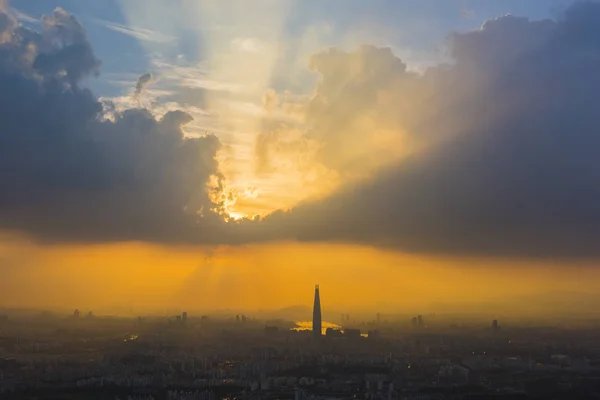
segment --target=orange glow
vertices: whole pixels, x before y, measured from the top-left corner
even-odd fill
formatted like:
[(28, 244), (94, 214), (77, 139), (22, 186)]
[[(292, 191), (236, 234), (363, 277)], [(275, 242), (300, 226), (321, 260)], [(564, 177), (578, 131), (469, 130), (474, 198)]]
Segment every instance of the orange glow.
[(351, 245), (276, 243), (257, 246), (221, 247), (213, 249), (198, 247), (165, 247), (134, 243), (70, 246), (42, 246), (20, 241), (6, 244), (0, 249), (4, 279), (0, 283), (0, 305), (15, 307), (77, 308), (124, 314), (151, 312), (162, 313), (185, 310), (199, 312), (235, 310), (239, 311), (274, 310), (297, 305), (306, 306), (309, 319), (314, 282), (320, 282), (324, 320), (338, 321), (338, 312), (413, 312), (475, 310), (519, 304), (519, 311), (553, 310), (553, 304), (566, 292), (597, 292), (600, 273), (584, 264), (574, 265), (541, 263), (534, 264), (523, 260), (449, 259), (405, 254)]
[[(296, 327), (292, 330), (301, 331), (312, 330), (312, 321), (296, 321)], [(326, 334), (327, 329), (330, 328), (337, 329), (341, 329), (341, 326), (334, 323), (329, 322), (325, 321), (322, 321), (322, 334)]]

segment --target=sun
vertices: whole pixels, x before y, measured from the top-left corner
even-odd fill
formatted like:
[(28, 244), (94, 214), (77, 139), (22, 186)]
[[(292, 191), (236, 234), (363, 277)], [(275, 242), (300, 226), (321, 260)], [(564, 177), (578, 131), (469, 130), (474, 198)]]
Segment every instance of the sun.
[(245, 214), (240, 212), (232, 211), (229, 210), (228, 212), (229, 218), (235, 221), (240, 220), (246, 218), (248, 218), (248, 215)]

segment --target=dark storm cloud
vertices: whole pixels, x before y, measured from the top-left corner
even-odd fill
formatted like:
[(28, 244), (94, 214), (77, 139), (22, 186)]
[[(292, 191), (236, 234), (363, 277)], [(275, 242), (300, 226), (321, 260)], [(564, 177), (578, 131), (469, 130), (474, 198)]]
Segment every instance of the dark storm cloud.
[[(126, 240), (177, 241), (209, 241), (213, 234), (210, 230), (222, 221), (214, 212), (219, 206), (211, 201), (209, 182), (215, 180), (217, 188), (221, 178), (215, 157), (221, 143), (213, 135), (190, 140), (183, 137), (182, 126), (191, 121), (191, 116), (181, 111), (170, 112), (158, 119), (144, 109), (131, 109), (117, 114), (110, 120), (106, 118), (103, 105), (89, 90), (80, 87), (80, 79), (97, 73), (99, 65), (81, 24), (71, 15), (58, 8), (52, 15), (43, 17), (41, 32), (35, 32), (18, 25), (10, 15), (0, 13), (0, 186), (0, 228), (24, 231), (43, 240), (54, 241), (70, 240), (97, 241)], [(142, 89), (148, 82), (148, 76), (141, 76), (136, 89)], [(107, 108), (114, 109), (111, 104), (104, 104)]]
[[(389, 93), (396, 101), (399, 118), (405, 112), (403, 96), (410, 95), (412, 104), (422, 104), (402, 121), (414, 136), (436, 137), (438, 144), (377, 175), (369, 182), (349, 187), (325, 200), (302, 205), (287, 213), (278, 213), (266, 219), (260, 227), (265, 235), (273, 237), (291, 235), (301, 240), (346, 241), (387, 246), (410, 251), (461, 254), (564, 257), (600, 256), (600, 3), (577, 3), (557, 21), (536, 21), (510, 16), (486, 22), (479, 31), (452, 35), (450, 40), (453, 65), (433, 68), (413, 83), (412, 91)], [(379, 65), (394, 65), (393, 55), (380, 52), (377, 57), (365, 58), (361, 68), (370, 72)], [(360, 80), (354, 79), (352, 84), (360, 86)], [(330, 62), (324, 55), (321, 63)]]

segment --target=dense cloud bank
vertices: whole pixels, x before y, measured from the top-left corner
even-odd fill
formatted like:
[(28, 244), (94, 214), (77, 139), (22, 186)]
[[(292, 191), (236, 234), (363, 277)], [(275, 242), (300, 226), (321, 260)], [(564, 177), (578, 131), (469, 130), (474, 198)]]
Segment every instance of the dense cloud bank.
[[(80, 88), (81, 79), (97, 73), (100, 63), (96, 58), (82, 26), (74, 17), (58, 8), (52, 15), (43, 17), (40, 33), (20, 26), (8, 13), (0, 13), (0, 227), (24, 231), (44, 240), (53, 241), (73, 240), (94, 241), (128, 240), (183, 241), (193, 236), (197, 241), (210, 235), (210, 226), (220, 223), (221, 219), (216, 213), (220, 207), (211, 200), (209, 182), (214, 181), (217, 191), (220, 177), (215, 157), (221, 143), (213, 135), (190, 140), (183, 137), (182, 126), (190, 122), (191, 116), (181, 111), (169, 112), (159, 120), (146, 110), (133, 108), (117, 114), (110, 103), (103, 104), (89, 90)], [(143, 75), (137, 83), (136, 96), (152, 80), (151, 75)]]
[[(449, 42), (453, 64), (431, 68), (423, 74), (414, 74), (389, 50), (365, 46), (351, 53), (333, 49), (313, 56), (310, 67), (321, 76), (314, 96), (305, 106), (308, 129), (300, 143), (318, 143), (320, 163), (361, 176), (360, 169), (371, 161), (354, 158), (354, 149), (368, 147), (374, 131), (383, 132), (391, 147), (397, 143), (387, 136), (403, 134), (402, 142), (414, 144), (420, 151), (373, 175), (368, 180), (345, 187), (328, 198), (300, 205), (288, 212), (278, 212), (261, 220), (225, 223), (210, 190), (219, 191), (221, 178), (215, 157), (221, 143), (214, 136), (186, 140), (181, 127), (191, 119), (185, 112), (171, 112), (158, 120), (146, 110), (134, 109), (117, 113), (80, 86), (81, 80), (98, 72), (99, 64), (79, 22), (61, 9), (43, 19), (41, 33), (20, 27), (9, 15), (0, 13), (0, 228), (22, 230), (45, 240), (141, 240), (163, 242), (232, 243), (272, 240), (340, 241), (386, 246), (402, 250), (441, 254), (570, 257), (600, 256), (600, 3), (576, 3), (558, 20), (534, 21), (510, 15), (486, 22), (478, 31), (451, 35)], [(153, 80), (151, 75), (142, 76), (136, 86), (137, 95)], [(394, 154), (372, 154), (392, 159), (398, 155)]]
[[(274, 215), (265, 222), (277, 227), (277, 235), (292, 231), (298, 239), (349, 241), (429, 253), (528, 256), (596, 256), (600, 254), (600, 31), (600, 3), (576, 3), (557, 21), (530, 21), (525, 18), (507, 16), (486, 22), (480, 30), (450, 36), (450, 49), (454, 64), (429, 69), (421, 78), (411, 75), (389, 51), (368, 49), (352, 53), (328, 51), (315, 59), (322, 74), (321, 88), (334, 88), (342, 105), (322, 99), (321, 103), (352, 118), (357, 110), (346, 99), (352, 91), (363, 94), (353, 102), (366, 100), (361, 108), (372, 110), (377, 99), (388, 98), (387, 106), (377, 108), (374, 112), (392, 112), (414, 137), (431, 139), (434, 145), (377, 175), (366, 183), (347, 188), (327, 199), (299, 206), (291, 212)], [(344, 65), (356, 65), (352, 79), (343, 79)]]

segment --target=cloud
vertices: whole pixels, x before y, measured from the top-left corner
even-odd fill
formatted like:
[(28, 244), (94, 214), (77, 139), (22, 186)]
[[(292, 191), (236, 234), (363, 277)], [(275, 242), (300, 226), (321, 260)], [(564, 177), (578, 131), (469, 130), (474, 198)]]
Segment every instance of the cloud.
[(143, 41), (153, 42), (158, 43), (162, 43), (164, 44), (174, 42), (175, 38), (171, 36), (162, 34), (162, 33), (148, 29), (137, 27), (133, 27), (108, 21), (102, 20), (95, 20), (100, 24), (110, 30), (124, 34)]
[(138, 79), (136, 83), (134, 95), (135, 98), (139, 98), (139, 97), (147, 86), (154, 82), (154, 79), (151, 73), (147, 72), (147, 73), (142, 74)]
[[(0, 44), (2, 44), (10, 41), (14, 30), (16, 27), (16, 22), (13, 16), (5, 13), (1, 13), (0, 16)], [(0, 3), (0, 12), (2, 9), (2, 3)]]
[[(25, 232), (41, 240), (52, 241), (98, 241), (141, 240), (162, 242), (175, 241), (204, 241), (213, 234), (210, 226), (218, 226), (224, 219), (218, 214), (220, 205), (214, 201), (222, 188), (216, 155), (221, 145), (215, 136), (209, 135), (193, 139), (184, 137), (183, 126), (191, 121), (190, 115), (182, 111), (170, 111), (158, 119), (146, 109), (117, 110), (111, 102), (102, 102), (80, 84), (81, 78), (97, 73), (99, 64), (82, 26), (74, 17), (61, 9), (56, 9), (53, 14), (42, 18), (42, 32), (35, 32), (18, 25), (11, 17), (1, 13), (2, 32), (12, 32), (8, 40), (0, 44), (0, 140), (0, 228)], [(138, 81), (137, 90), (150, 80), (143, 76)]]
[[(171, 110), (159, 119), (145, 109), (117, 109), (114, 104), (102, 102), (79, 84), (82, 78), (96, 74), (100, 65), (79, 22), (61, 9), (43, 18), (41, 33), (25, 29), (7, 14), (0, 14), (0, 145), (0, 228), (20, 230), (43, 240), (194, 242), (211, 244), (277, 240), (294, 240), (360, 243), (422, 253), (511, 256), (579, 257), (600, 255), (600, 159), (596, 153), (600, 146), (598, 96), (600, 87), (600, 3), (573, 4), (559, 20), (531, 21), (522, 17), (506, 16), (485, 22), (478, 31), (450, 34), (448, 45), (452, 64), (435, 66), (420, 74), (413, 72), (388, 49), (364, 46), (352, 52), (330, 49), (312, 56), (310, 66), (319, 77), (313, 96), (294, 111), (296, 121), (266, 125), (256, 149), (265, 167), (286, 170), (286, 158), (301, 166), (307, 159), (349, 182), (330, 197), (301, 204), (288, 212), (276, 212), (266, 218), (225, 223), (222, 217), (224, 182), (216, 157), (222, 143), (212, 135), (186, 139), (182, 128), (192, 118), (183, 111)], [(207, 88), (206, 77), (198, 69), (170, 68), (173, 74), (187, 76), (196, 88)], [(287, 102), (280, 94), (269, 93), (260, 112), (279, 113)]]
[[(270, 91), (265, 94), (264, 105), (270, 116), (263, 125), (263, 130), (257, 141), (257, 166), (268, 164), (266, 148), (290, 148), (289, 135), (281, 135), (282, 124), (294, 129), (301, 129), (306, 133), (296, 140), (296, 148), (307, 150), (306, 143), (314, 143), (303, 158), (311, 157), (315, 163), (341, 176), (344, 181), (367, 177), (383, 166), (412, 151), (421, 139), (417, 136), (408, 137), (407, 129), (427, 94), (419, 91), (419, 75), (408, 71), (406, 64), (392, 54), (391, 49), (365, 45), (352, 52), (331, 48), (312, 55), (309, 61), (310, 69), (319, 76), (312, 96), (308, 99), (294, 99), (289, 96), (280, 96)], [(288, 152), (293, 159), (299, 157)]]
[[(409, 138), (426, 143), (417, 152), (376, 174), (366, 182), (352, 184), (326, 199), (301, 205), (287, 213), (276, 213), (252, 227), (270, 238), (286, 236), (309, 241), (340, 241), (379, 245), (415, 252), (448, 254), (552, 257), (583, 257), (600, 255), (600, 159), (597, 154), (600, 143), (600, 113), (598, 108), (600, 82), (600, 3), (583, 2), (572, 5), (559, 20), (531, 21), (525, 18), (507, 16), (488, 21), (477, 31), (452, 34), (449, 43), (453, 64), (428, 69), (423, 75), (415, 76), (406, 73), (400, 61), (385, 49), (364, 48), (351, 54), (333, 50), (313, 58), (313, 66), (323, 75), (312, 104), (314, 114), (328, 113), (314, 122), (327, 146), (344, 147), (345, 141), (369, 139), (351, 137), (344, 122), (328, 129), (332, 114), (339, 114), (338, 121), (354, 119), (365, 113), (372, 113), (383, 123), (392, 122), (410, 132)], [(325, 149), (324, 156), (337, 161), (339, 156)]]
[(70, 85), (74, 87), (81, 78), (91, 74), (97, 74), (100, 62), (94, 55), (92, 47), (87, 38), (85, 30), (76, 18), (60, 8), (56, 8), (52, 15), (44, 15), (41, 20), (42, 26), (42, 33), (39, 37), (38, 50), (32, 66), (36, 72), (43, 74), (45, 78), (50, 79), (64, 76)]
[(39, 19), (36, 18), (13, 7), (11, 10), (12, 13), (17, 20), (29, 23), (35, 24), (39, 23)]
[(195, 65), (180, 65), (172, 64), (156, 59), (153, 63), (154, 67), (160, 71), (161, 78), (176, 81), (183, 87), (187, 87), (197, 89), (204, 89), (213, 91), (228, 92), (241, 92), (246, 89), (241, 85), (221, 80), (215, 80), (210, 77), (211, 72), (203, 62)]

